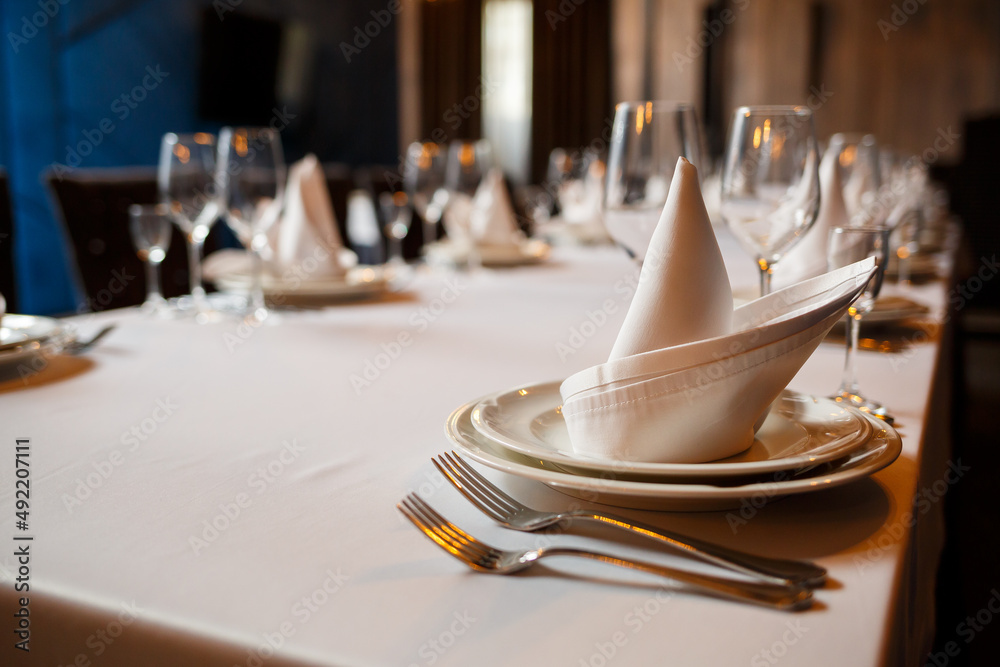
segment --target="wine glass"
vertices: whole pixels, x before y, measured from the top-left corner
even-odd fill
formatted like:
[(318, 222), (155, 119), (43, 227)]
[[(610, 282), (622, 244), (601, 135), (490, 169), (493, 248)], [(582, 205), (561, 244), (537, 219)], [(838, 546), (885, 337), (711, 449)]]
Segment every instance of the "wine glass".
[(227, 223), (251, 254), (252, 260), (252, 280), (248, 318), (262, 323), (270, 314), (265, 305), (262, 283), (263, 263), (262, 254), (267, 248), (266, 232), (279, 218), (283, 204), (286, 172), (279, 133), (271, 128), (226, 128), (220, 132), (217, 180), (221, 187), (221, 197)]
[(689, 104), (664, 101), (642, 101), (617, 103), (609, 150), (604, 195), (604, 221), (608, 234), (632, 257), (641, 263), (663, 209), (678, 158), (683, 156), (700, 169), (702, 165), (701, 135), (695, 109)]
[(413, 206), (423, 221), (424, 243), (428, 244), (437, 241), (439, 226), (447, 200), (447, 192), (444, 188), (445, 182), (446, 146), (432, 142), (414, 142), (408, 148), (404, 168), (404, 187), (409, 196)]
[(462, 194), (470, 197), (474, 195), (483, 178), (493, 165), (492, 148), (487, 140), (472, 141), (455, 140), (450, 143), (445, 174), (445, 187), (450, 194)]
[(818, 150), (811, 109), (799, 106), (746, 106), (736, 110), (729, 132), (721, 179), (720, 213), (744, 249), (754, 256), (760, 272), (761, 296), (769, 294), (774, 266), (786, 252), (798, 242), (816, 220), (820, 198), (818, 170)]
[(158, 171), (158, 185), (161, 202), (167, 206), (171, 220), (177, 225), (184, 234), (187, 242), (190, 277), (190, 291), (195, 312), (201, 321), (212, 318), (213, 312), (208, 303), (202, 282), (201, 259), (204, 241), (219, 216), (219, 208), (214, 176), (216, 160), (216, 137), (208, 133), (180, 134), (167, 132), (162, 139)]
[(882, 178), (882, 161), (879, 147), (874, 136), (855, 133), (838, 133), (831, 137), (828, 150), (834, 151), (838, 159), (844, 201), (851, 224), (857, 226), (869, 226), (882, 224), (887, 202), (878, 203)]
[(170, 245), (172, 229), (171, 221), (168, 215), (168, 208), (164, 205), (142, 205), (134, 204), (129, 207), (129, 231), (139, 258), (145, 266), (147, 290), (147, 296), (141, 308), (162, 318), (170, 312), (161, 291), (160, 282), (160, 264), (164, 259)]
[(889, 259), (890, 229), (884, 226), (863, 227), (836, 227), (830, 230), (828, 250), (828, 264), (831, 271), (871, 257), (876, 258), (877, 271), (848, 312), (846, 354), (843, 377), (840, 387), (832, 398), (877, 416), (888, 417), (884, 406), (863, 396), (858, 385), (856, 370), (856, 355), (861, 319), (873, 308), (884, 278), (884, 272)]
[(405, 192), (382, 192), (379, 197), (379, 202), (382, 213), (383, 227), (389, 242), (388, 263), (398, 267), (405, 264), (402, 248), (402, 243), (409, 230), (413, 211), (409, 204), (409, 199)]

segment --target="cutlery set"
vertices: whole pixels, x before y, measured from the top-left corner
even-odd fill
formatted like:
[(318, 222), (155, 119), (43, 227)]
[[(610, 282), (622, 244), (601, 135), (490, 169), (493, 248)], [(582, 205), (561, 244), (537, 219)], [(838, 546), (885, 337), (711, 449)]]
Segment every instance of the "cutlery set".
[(508, 575), (526, 569), (545, 557), (572, 556), (592, 559), (665, 577), (683, 589), (716, 597), (786, 610), (797, 610), (809, 607), (813, 598), (812, 589), (823, 586), (827, 570), (810, 562), (765, 557), (749, 554), (647, 525), (627, 518), (590, 509), (577, 509), (561, 512), (543, 512), (524, 505), (500, 489), (473, 468), (455, 452), (435, 456), (433, 463), (453, 486), (478, 509), (498, 524), (513, 530), (531, 532), (579, 521), (594, 522), (643, 536), (657, 543), (667, 552), (702, 562), (743, 577), (737, 578), (701, 573), (592, 550), (557, 546), (520, 550), (504, 550), (489, 545), (469, 534), (445, 518), (414, 492), (409, 494), (396, 506), (410, 521), (441, 548), (476, 571)]

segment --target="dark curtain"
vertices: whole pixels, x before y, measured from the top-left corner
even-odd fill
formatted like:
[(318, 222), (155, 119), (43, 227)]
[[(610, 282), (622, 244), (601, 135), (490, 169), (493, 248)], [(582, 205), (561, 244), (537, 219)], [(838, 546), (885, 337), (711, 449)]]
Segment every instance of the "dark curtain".
[(421, 122), (422, 138), (442, 142), (452, 139), (481, 139), (481, 97), (476, 91), (480, 84), (482, 65), (482, 0), (439, 0), (421, 4), (422, 81)]
[(538, 183), (544, 178), (549, 154), (555, 148), (580, 149), (591, 145), (606, 149), (613, 117), (610, 82), (610, 0), (588, 0), (579, 4), (565, 0), (535, 0), (533, 16), (533, 48), (532, 179)]

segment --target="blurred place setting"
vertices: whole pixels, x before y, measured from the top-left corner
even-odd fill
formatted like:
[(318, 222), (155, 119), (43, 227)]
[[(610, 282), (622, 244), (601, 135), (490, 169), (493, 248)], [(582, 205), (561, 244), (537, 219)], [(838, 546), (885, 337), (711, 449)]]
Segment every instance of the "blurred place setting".
[(705, 665), (993, 665), (1000, 650), (1000, 517), (994, 497), (1000, 357), (996, 157), (1000, 150), (1000, 4), (838, 0), (285, 0), (7, 0), (0, 15), (0, 421), (6, 454), (0, 461), (0, 597), (3, 665)]

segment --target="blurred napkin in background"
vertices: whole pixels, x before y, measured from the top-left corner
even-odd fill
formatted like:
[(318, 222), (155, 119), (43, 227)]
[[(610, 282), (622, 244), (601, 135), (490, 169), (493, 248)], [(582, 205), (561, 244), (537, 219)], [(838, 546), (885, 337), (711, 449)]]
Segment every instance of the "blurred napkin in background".
[(514, 211), (506, 188), (501, 170), (493, 167), (486, 175), (478, 187), (473, 198), (459, 194), (453, 195), (444, 216), (444, 224), (449, 237), (455, 243), (474, 244), (478, 246), (511, 246), (520, 245), (525, 237), (519, 229)]
[(819, 168), (821, 197), (819, 211), (815, 222), (800, 241), (787, 252), (776, 265), (773, 281), (776, 288), (784, 287), (823, 274), (827, 269), (827, 252), (830, 230), (837, 227), (849, 225), (849, 218), (844, 198), (837, 151), (828, 150), (824, 156)]
[[(283, 210), (280, 218), (267, 232), (268, 246), (262, 253), (266, 273), (276, 278), (294, 275), (295, 281), (343, 279), (348, 269), (357, 264), (357, 255), (343, 246), (322, 167), (315, 155), (310, 154), (290, 167)], [(205, 258), (203, 268), (205, 277), (210, 280), (223, 276), (249, 276), (251, 272), (251, 258), (245, 250), (222, 249)]]
[(725, 267), (702, 200), (695, 166), (680, 158), (663, 212), (652, 237), (637, 289), (608, 362), (574, 374), (561, 383), (562, 411), (575, 453), (585, 456), (628, 461), (699, 463), (734, 455), (751, 446), (761, 417), (861, 291), (874, 271), (874, 261), (870, 259), (773, 293), (733, 310), (732, 294)]
[(326, 279), (345, 275), (348, 266), (356, 263), (356, 257), (352, 258), (353, 253), (344, 257), (345, 249), (341, 238), (322, 166), (315, 155), (310, 154), (290, 167), (284, 211), (282, 217), (269, 236), (273, 252), (270, 262), (272, 272), (279, 275), (287, 268), (301, 265), (311, 257), (310, 268), (315, 261), (316, 270), (310, 272), (310, 277)]

